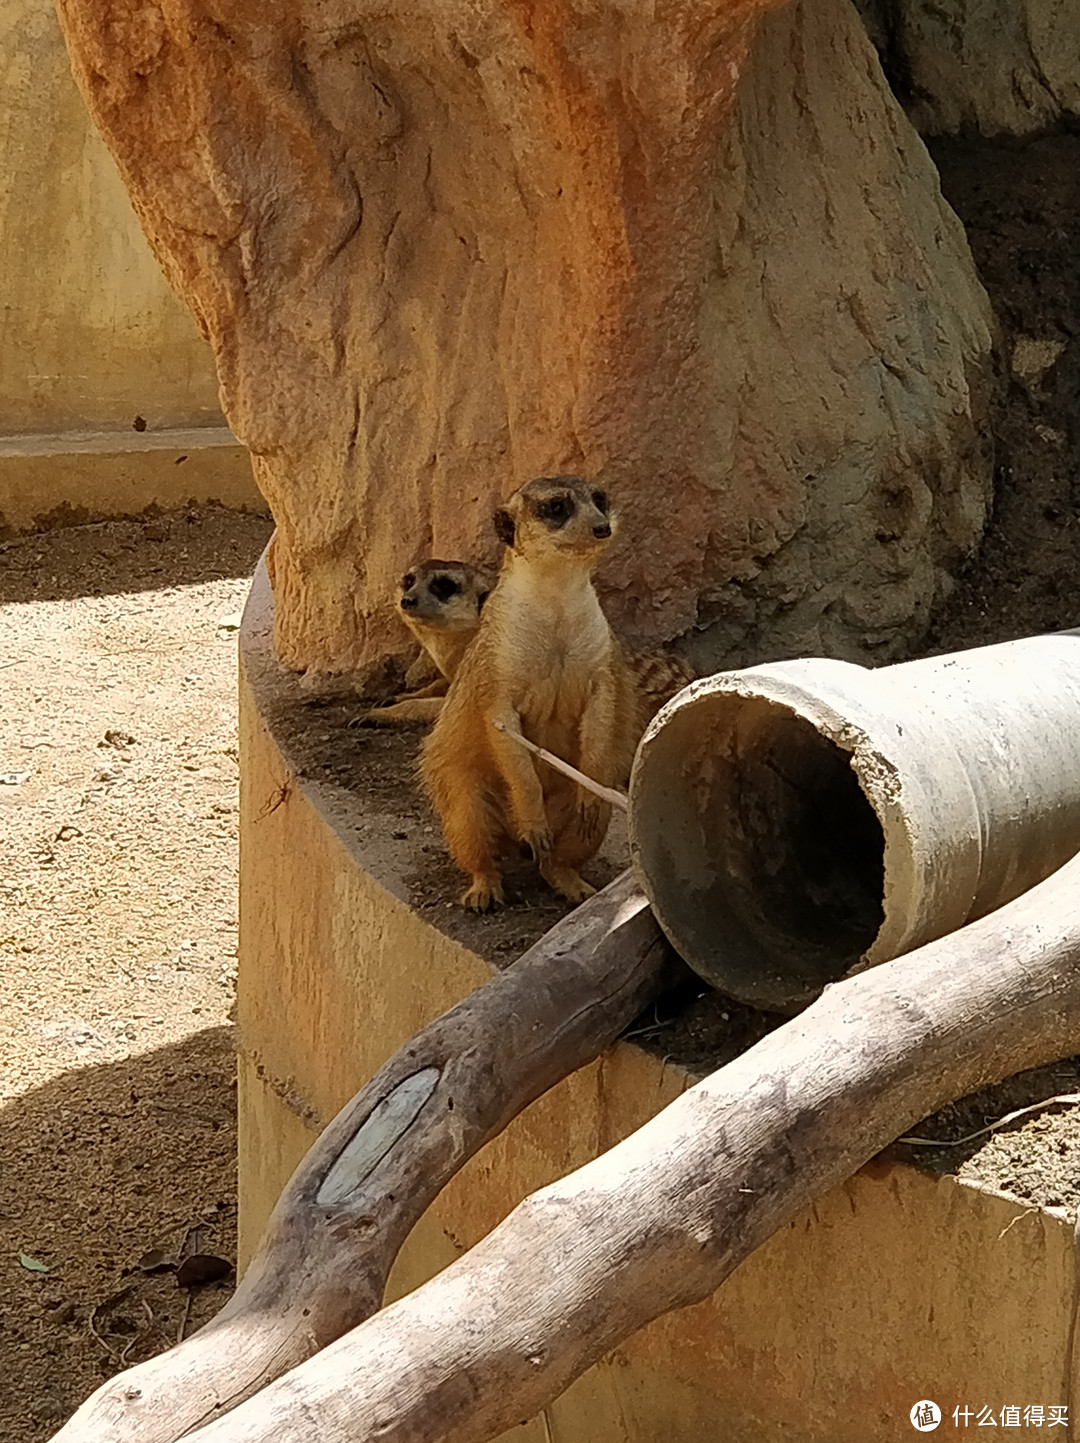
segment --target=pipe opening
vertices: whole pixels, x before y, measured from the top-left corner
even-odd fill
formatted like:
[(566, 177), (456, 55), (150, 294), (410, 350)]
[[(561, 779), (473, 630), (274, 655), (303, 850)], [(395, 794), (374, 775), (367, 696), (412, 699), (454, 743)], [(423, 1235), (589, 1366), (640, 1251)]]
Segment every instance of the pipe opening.
[(869, 949), (884, 920), (884, 838), (881, 825), (852, 768), (850, 754), (789, 709), (760, 698), (713, 692), (680, 708), (644, 748), (635, 774), (632, 803), (635, 857), (659, 920), (684, 958), (719, 989), (745, 1002), (786, 1012), (813, 999), (827, 982), (839, 979)]

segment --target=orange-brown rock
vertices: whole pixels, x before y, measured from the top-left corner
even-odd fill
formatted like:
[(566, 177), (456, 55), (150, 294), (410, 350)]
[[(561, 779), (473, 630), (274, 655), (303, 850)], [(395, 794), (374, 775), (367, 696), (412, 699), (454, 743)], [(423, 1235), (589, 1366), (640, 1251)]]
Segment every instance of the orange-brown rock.
[(603, 479), (622, 501), (624, 535), (603, 576), (615, 625), (637, 646), (705, 627), (692, 649), (704, 665), (750, 650), (828, 649), (854, 655), (902, 641), (922, 619), (947, 562), (979, 535), (989, 471), (978, 428), (990, 318), (958, 223), (941, 200), (931, 163), (890, 96), (860, 23), (846, 0), (800, 3), (766, 17), (736, 99), (761, 0), (411, 0), (59, 0), (77, 77), (168, 275), (199, 317), (217, 355), (225, 413), (254, 454), (257, 478), (279, 524), (273, 561), (280, 655), (294, 667), (358, 668), (398, 639), (388, 601), (398, 574), (420, 553), (490, 558), (492, 503), (534, 474), (575, 469)]

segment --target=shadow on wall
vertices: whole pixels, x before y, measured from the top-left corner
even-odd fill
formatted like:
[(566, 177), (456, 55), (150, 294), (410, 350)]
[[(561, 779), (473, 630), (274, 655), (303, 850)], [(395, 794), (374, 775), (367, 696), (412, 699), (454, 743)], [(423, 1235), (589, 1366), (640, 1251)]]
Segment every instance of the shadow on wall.
[[(159, 1352), (209, 1319), (226, 1301), (232, 1278), (184, 1291), (170, 1271), (146, 1274), (135, 1265), (150, 1248), (173, 1252), (189, 1237), (190, 1249), (235, 1259), (235, 1062), (231, 1029), (217, 1026), (165, 1048), (114, 1064), (79, 1067), (0, 1109), (0, 1434), (7, 1443), (44, 1443), (91, 1390), (120, 1367)], [(30, 1269), (19, 1255), (49, 1268), (47, 1272)]]
[(88, 596), (151, 591), (197, 584), (218, 579), (250, 576), (273, 531), (273, 522), (263, 516), (232, 511), (220, 506), (206, 505), (126, 520), (114, 520), (25, 535), (0, 545), (0, 604), (56, 601)]

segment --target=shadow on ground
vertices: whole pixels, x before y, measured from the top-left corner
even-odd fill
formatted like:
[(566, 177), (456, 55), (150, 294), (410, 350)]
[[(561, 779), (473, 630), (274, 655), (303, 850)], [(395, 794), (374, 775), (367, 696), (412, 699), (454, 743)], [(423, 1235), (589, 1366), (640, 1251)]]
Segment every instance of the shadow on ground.
[(216, 505), (203, 505), (174, 512), (144, 515), (134, 519), (96, 523), (24, 535), (0, 544), (0, 604), (65, 600), (77, 597), (164, 590), (218, 579), (250, 576), (273, 531), (273, 524), (266, 516), (232, 511)]
[[(149, 1249), (177, 1250), (187, 1237), (193, 1249), (235, 1259), (235, 1063), (231, 1028), (218, 1027), (193, 1035), (180, 1043), (114, 1064), (78, 1068), (6, 1105), (0, 1115), (0, 1436), (8, 1443), (36, 1443), (49, 1438), (91, 1391), (124, 1365), (161, 1351), (208, 1320), (227, 1300), (232, 1279), (184, 1291), (169, 1272), (146, 1274), (136, 1264)], [(47, 1272), (27, 1268), (27, 1259), (47, 1266)]]

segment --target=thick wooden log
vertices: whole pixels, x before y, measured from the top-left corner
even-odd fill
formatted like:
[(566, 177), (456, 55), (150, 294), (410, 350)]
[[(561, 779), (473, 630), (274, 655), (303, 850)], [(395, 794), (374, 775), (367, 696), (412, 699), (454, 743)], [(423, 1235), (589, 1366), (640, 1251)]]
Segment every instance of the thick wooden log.
[(55, 1437), (69, 1443), (170, 1443), (233, 1407), (379, 1308), (387, 1276), (407, 1233), (448, 1180), (490, 1139), (549, 1087), (598, 1056), (680, 969), (629, 872), (556, 924), (532, 949), (406, 1043), (328, 1125), (285, 1188), (254, 1259), (233, 1298), (210, 1324), (179, 1346), (118, 1375), (99, 1388)]
[(1061, 1057), (1080, 1047), (1080, 855), (1048, 880), (999, 911), (939, 941), (830, 988), (811, 1008), (690, 1091), (608, 1154), (526, 1200), (483, 1241), (433, 1280), (386, 1309), (224, 1418), (193, 1435), (193, 1443), (426, 1443), (451, 1436), (455, 1443), (479, 1443), (535, 1413), (620, 1340), (660, 1313), (704, 1298), (756, 1247), (821, 1193), (842, 1181), (919, 1119), (948, 1101), (1017, 1071)]

